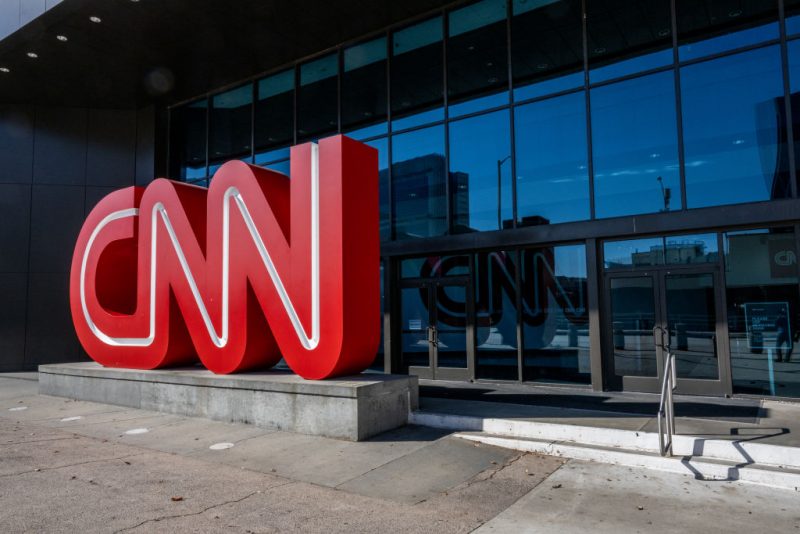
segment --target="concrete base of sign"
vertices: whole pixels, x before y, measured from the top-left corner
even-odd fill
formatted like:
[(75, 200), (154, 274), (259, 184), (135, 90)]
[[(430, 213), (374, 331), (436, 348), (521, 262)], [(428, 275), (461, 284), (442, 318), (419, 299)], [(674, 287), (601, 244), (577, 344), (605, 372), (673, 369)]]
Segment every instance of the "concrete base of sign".
[(322, 381), (309, 381), (289, 372), (273, 371), (231, 375), (216, 375), (201, 368), (186, 368), (149, 371), (107, 368), (93, 362), (80, 363), (43, 365), (39, 367), (39, 393), (43, 394), (190, 416), (204, 417), (220, 421), (250, 423), (261, 427), (356, 441), (363, 440), (382, 432), (405, 425), (408, 421), (409, 411), (418, 408), (418, 384), (416, 376), (367, 374)]

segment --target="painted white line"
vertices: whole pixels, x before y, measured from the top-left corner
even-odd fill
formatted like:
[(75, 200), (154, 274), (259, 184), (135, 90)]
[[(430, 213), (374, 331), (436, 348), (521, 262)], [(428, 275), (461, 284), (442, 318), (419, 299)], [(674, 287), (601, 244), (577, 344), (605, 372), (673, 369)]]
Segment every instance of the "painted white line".
[(15, 412), (18, 411), (22, 411), (27, 409), (27, 406), (20, 406), (18, 407), (14, 407), (9, 409), (9, 411)]
[(79, 420), (83, 418), (82, 416), (73, 416), (69, 417), (66, 417), (61, 419), (60, 421), (63, 422), (68, 422), (75, 421)]
[(137, 428), (126, 431), (125, 434), (130, 435), (134, 435), (148, 433), (150, 429), (144, 428)]
[(217, 443), (210, 446), (209, 449), (214, 450), (223, 450), (228, 449), (234, 447), (234, 444), (229, 442), (220, 442), (222, 443)]

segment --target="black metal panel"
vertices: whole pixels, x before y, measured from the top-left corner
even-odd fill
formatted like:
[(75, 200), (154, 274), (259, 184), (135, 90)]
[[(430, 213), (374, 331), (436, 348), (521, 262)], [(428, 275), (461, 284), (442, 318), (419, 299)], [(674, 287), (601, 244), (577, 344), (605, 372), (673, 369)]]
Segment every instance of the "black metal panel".
[(123, 187), (133, 185), (135, 170), (135, 154), (137, 137), (136, 124), (136, 112), (132, 110), (88, 110), (88, 144), (86, 158), (86, 185)]
[[(0, 184), (0, 218), (3, 222), (0, 226), (0, 273), (8, 273), (12, 272), (21, 273), (28, 272), (28, 258), (31, 186), (23, 184)], [(0, 303), (4, 302), (0, 298)]]
[(0, 371), (18, 370), (22, 367), (24, 358), (27, 279), (26, 273), (0, 273), (0, 300), (3, 304), (0, 308)]
[[(34, 118), (32, 109), (24, 106), (18, 106), (2, 105), (0, 109), (0, 183), (30, 183), (32, 179), (33, 133)], [(0, 11), (0, 20), (3, 15)]]
[(30, 271), (34, 273), (64, 273), (69, 272), (74, 245), (84, 218), (84, 196), (85, 188), (81, 186), (38, 186), (34, 185), (32, 198)]
[(156, 176), (155, 152), (156, 142), (156, 119), (154, 107), (150, 106), (137, 111), (136, 118), (136, 130), (135, 185), (148, 185)]
[(35, 183), (76, 185), (85, 183), (87, 122), (87, 110), (80, 108), (40, 108), (36, 109), (36, 131), (34, 147), (33, 179)]
[(83, 359), (72, 321), (69, 304), (69, 273), (31, 273), (29, 277), (29, 288), (24, 369), (35, 369), (38, 364), (75, 361)]
[(87, 186), (85, 189), (85, 216), (87, 216), (100, 200), (109, 194), (119, 189), (119, 188), (111, 186), (103, 187), (105, 186)]

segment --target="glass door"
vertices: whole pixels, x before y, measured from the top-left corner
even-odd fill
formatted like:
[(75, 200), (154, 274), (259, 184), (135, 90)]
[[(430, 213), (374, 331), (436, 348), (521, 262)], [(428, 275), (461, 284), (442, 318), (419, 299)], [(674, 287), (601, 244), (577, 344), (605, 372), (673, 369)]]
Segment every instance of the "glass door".
[(453, 380), (467, 380), (473, 376), (474, 346), (471, 335), (472, 297), (468, 280), (441, 280), (403, 281), (401, 288), (401, 330), (402, 360), (409, 373), (423, 378)]
[(611, 275), (607, 277), (608, 323), (613, 385), (627, 391), (659, 392), (667, 350), (676, 355), (677, 393), (721, 396), (730, 390), (723, 378), (729, 376), (727, 359), (720, 356), (726, 353), (726, 326), (723, 320), (721, 290), (716, 270), (688, 268)]

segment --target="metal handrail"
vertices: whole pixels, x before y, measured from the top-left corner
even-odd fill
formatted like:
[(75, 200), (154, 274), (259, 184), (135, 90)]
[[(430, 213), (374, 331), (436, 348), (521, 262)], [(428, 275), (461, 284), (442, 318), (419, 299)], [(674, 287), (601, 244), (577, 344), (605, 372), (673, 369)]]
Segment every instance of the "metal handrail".
[(673, 437), (675, 432), (674, 412), (673, 391), (676, 386), (676, 379), (675, 356), (672, 352), (667, 352), (662, 383), (660, 403), (657, 417), (659, 438), (660, 452), (662, 456), (672, 456)]

